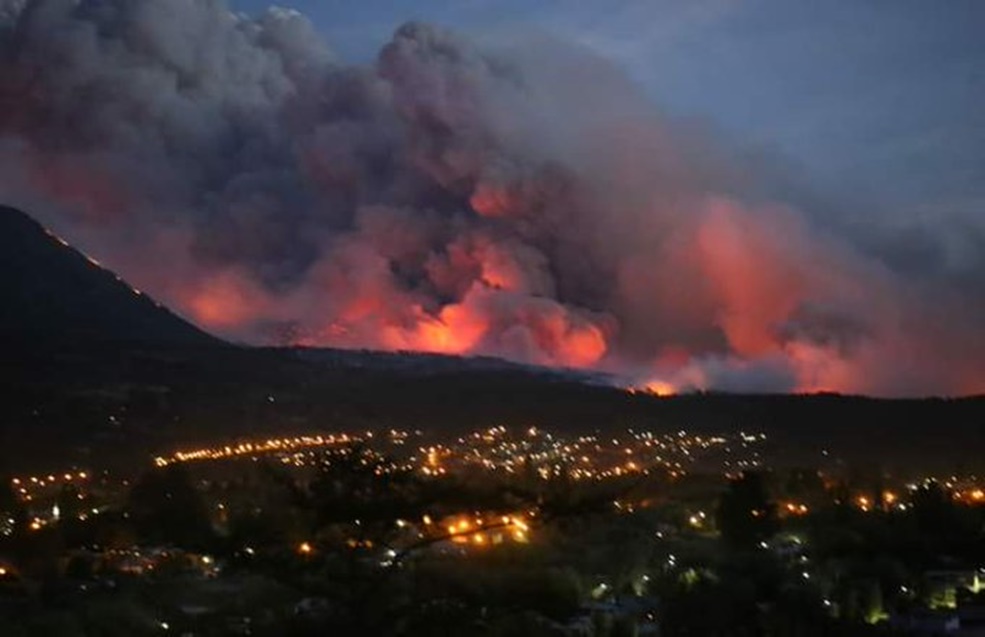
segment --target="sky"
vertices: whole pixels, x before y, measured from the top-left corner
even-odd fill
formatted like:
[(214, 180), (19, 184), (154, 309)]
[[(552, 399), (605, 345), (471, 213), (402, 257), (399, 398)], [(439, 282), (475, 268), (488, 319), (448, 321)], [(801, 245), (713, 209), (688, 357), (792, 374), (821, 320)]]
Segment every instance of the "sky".
[[(362, 0), (301, 0), (286, 4), (310, 17), (342, 59), (369, 62), (395, 29), (408, 20), (422, 20), (491, 39), (507, 31), (538, 31), (589, 46), (624, 69), (661, 106), (681, 116), (706, 118), (742, 144), (764, 147), (798, 163), (819, 192), (852, 200), (857, 209), (846, 214), (877, 214), (907, 222), (915, 216), (946, 215), (975, 219), (985, 216), (985, 18), (985, 4), (979, 0), (873, 0), (794, 3), (771, 0), (611, 0), (596, 2), (569, 0)], [(269, 6), (264, 0), (236, 0), (231, 6), (250, 14)]]
[(589, 3), (564, 0), (301, 2), (282, 9), (249, 0), (126, 0), (0, 0), (0, 201), (26, 209), (60, 235), (196, 324), (224, 338), (244, 343), (400, 350), (495, 356), (532, 364), (597, 370), (658, 390), (829, 391), (897, 396), (985, 393), (985, 5), (981, 0), (922, 1), (628, 0)]

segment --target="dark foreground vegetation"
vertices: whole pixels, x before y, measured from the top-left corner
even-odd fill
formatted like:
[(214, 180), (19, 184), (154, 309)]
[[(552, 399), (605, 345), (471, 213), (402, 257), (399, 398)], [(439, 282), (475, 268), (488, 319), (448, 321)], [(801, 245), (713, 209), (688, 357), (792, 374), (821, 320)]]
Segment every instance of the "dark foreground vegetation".
[(286, 462), (235, 460), (212, 466), (172, 465), (150, 471), (125, 486), (64, 487), (52, 503), (59, 515), (39, 527), (31, 505), (6, 488), (0, 497), (5, 524), (0, 542), (0, 633), (5, 636), (146, 635), (591, 635), (737, 636), (906, 635), (926, 623), (956, 621), (971, 627), (985, 608), (985, 506), (956, 497), (945, 484), (926, 480), (892, 492), (880, 480), (834, 479), (811, 470), (763, 471), (736, 476), (655, 474), (584, 483), (561, 475), (546, 480), (524, 469), (509, 477), (484, 474), (429, 476), (399, 469), (397, 462), (360, 445), (322, 452), (315, 469), (295, 470)]

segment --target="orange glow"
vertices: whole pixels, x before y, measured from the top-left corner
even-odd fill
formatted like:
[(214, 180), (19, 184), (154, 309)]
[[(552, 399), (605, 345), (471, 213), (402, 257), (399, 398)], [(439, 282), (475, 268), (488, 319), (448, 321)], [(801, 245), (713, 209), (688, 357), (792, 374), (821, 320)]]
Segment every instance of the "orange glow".
[(475, 212), (481, 216), (491, 218), (507, 217), (513, 214), (518, 204), (517, 197), (506, 189), (497, 187), (486, 183), (480, 183), (470, 198), (470, 205)]
[(494, 269), (484, 266), (482, 276), (482, 282), (491, 287), (497, 289), (504, 289), (509, 290), (516, 289), (518, 285), (516, 273), (503, 269)]
[(644, 390), (649, 393), (662, 397), (672, 396), (676, 394), (676, 388), (671, 383), (661, 380), (648, 381), (644, 386)]
[(439, 321), (426, 323), (421, 326), (423, 338), (431, 351), (437, 351), (449, 353), (460, 353), (469, 351), (474, 348), (485, 333), (488, 327), (483, 316), (479, 316), (468, 307), (463, 305), (448, 305), (440, 312)]
[(68, 157), (48, 156), (34, 154), (29, 159), (32, 163), (30, 176), (36, 187), (63, 201), (72, 202), (85, 216), (98, 221), (106, 221), (126, 212), (131, 205), (131, 197), (120, 180), (110, 171), (92, 162), (74, 160)]
[(573, 328), (565, 335), (562, 341), (558, 358), (562, 364), (572, 367), (588, 367), (598, 362), (605, 354), (607, 350), (607, 344), (601, 330), (592, 324), (587, 326)]
[(569, 315), (563, 306), (553, 305), (539, 305), (527, 308), (518, 313), (517, 320), (525, 329), (536, 346), (536, 351), (533, 362), (548, 365), (556, 365), (580, 368), (595, 365), (605, 354), (608, 347), (602, 328), (577, 316)]
[(481, 281), (489, 287), (504, 290), (530, 292), (527, 278), (513, 254), (505, 247), (498, 246), (494, 244), (483, 245), (476, 257), (480, 260), (481, 272)]
[(347, 305), (340, 313), (335, 323), (337, 325), (343, 325), (350, 324), (369, 319), (376, 315), (378, 315), (384, 310), (384, 299), (366, 295), (355, 299)]
[(298, 553), (302, 555), (309, 555), (313, 552), (313, 548), (310, 543), (305, 541), (299, 544), (297, 548)]
[(482, 339), (489, 327), (484, 318), (466, 305), (459, 304), (445, 306), (437, 317), (428, 315), (417, 307), (418, 322), (412, 329), (404, 329), (392, 326), (383, 329), (383, 339), (387, 346), (394, 349), (423, 351), (448, 354), (463, 354), (472, 351)]
[(195, 321), (207, 328), (220, 329), (235, 327), (247, 322), (266, 311), (266, 300), (262, 292), (246, 278), (232, 272), (226, 272), (205, 280), (197, 289), (192, 292), (185, 302)]
[(761, 218), (745, 213), (726, 200), (713, 203), (698, 232), (697, 240), (703, 267), (722, 303), (718, 321), (734, 351), (741, 356), (760, 356), (777, 350), (779, 345), (774, 327), (786, 321), (805, 297), (808, 281), (797, 257), (786, 243), (777, 241), (776, 236), (799, 236), (799, 229), (789, 217), (778, 214), (769, 218)]

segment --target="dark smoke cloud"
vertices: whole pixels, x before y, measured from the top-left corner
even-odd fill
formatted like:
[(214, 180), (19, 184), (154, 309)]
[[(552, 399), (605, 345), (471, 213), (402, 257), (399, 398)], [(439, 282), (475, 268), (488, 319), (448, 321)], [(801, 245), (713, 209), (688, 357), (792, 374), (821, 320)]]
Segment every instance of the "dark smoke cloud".
[(975, 325), (981, 310), (931, 272), (918, 278), (820, 228), (825, 225), (763, 194), (783, 191), (760, 166), (698, 126), (662, 115), (617, 69), (585, 50), (544, 39), (478, 47), (432, 25), (401, 26), (370, 67), (341, 63), (301, 14), (276, 8), (254, 19), (233, 14), (218, 0), (0, 0), (0, 197), (30, 209), (130, 279), (212, 331), (245, 341), (492, 354), (541, 364), (608, 369), (663, 386), (741, 390), (831, 390), (902, 394), (985, 391), (985, 347)]

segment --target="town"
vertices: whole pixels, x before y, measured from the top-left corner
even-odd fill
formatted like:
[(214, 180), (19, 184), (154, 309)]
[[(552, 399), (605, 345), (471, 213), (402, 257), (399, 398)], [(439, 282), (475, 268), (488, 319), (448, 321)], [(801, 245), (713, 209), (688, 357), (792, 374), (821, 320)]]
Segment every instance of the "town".
[(781, 468), (769, 460), (778, 452), (760, 432), (713, 435), (628, 429), (570, 436), (545, 428), (496, 426), (453, 438), (416, 430), (326, 432), (279, 438), (241, 439), (208, 447), (173, 450), (147, 458), (145, 469), (127, 476), (92, 467), (8, 478), (0, 498), (0, 600), (3, 634), (102, 634), (119, 625), (129, 634), (319, 634), (329, 626), (354, 634), (447, 634), (450, 626), (471, 626), (481, 634), (578, 635), (723, 635), (732, 622), (756, 620), (765, 634), (962, 635), (985, 623), (985, 482), (974, 475), (889, 476), (839, 466)]

